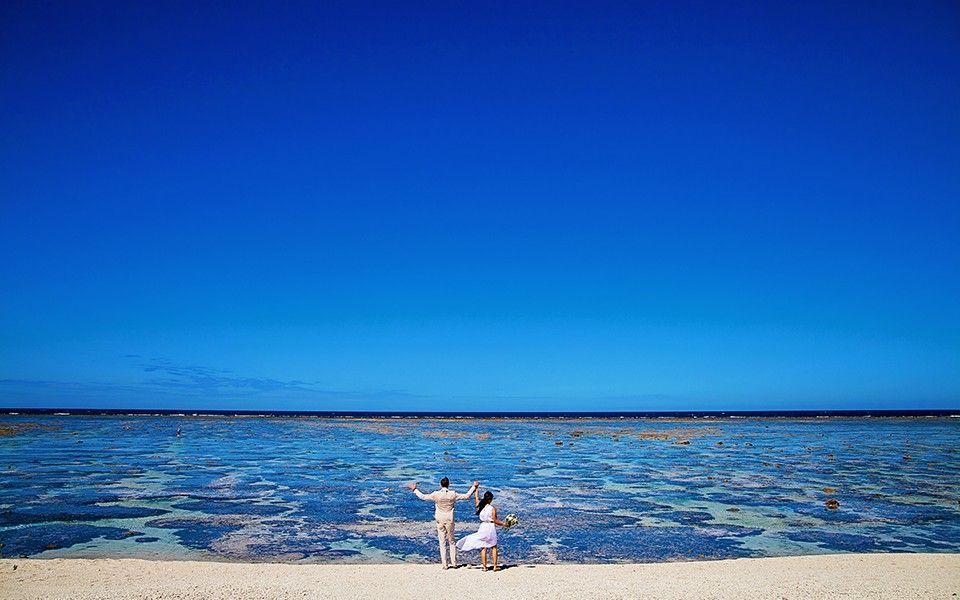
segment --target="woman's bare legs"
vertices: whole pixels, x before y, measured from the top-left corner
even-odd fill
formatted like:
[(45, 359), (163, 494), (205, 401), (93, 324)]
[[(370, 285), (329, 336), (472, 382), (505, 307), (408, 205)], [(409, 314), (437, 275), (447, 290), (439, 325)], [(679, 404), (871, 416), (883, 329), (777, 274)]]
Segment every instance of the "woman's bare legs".
[(487, 549), (482, 547), (481, 552), (481, 556), (483, 568), (484, 571), (488, 570), (487, 569)]
[(492, 551), (493, 571), (499, 571), (498, 562), (498, 550), (497, 546), (492, 546)]

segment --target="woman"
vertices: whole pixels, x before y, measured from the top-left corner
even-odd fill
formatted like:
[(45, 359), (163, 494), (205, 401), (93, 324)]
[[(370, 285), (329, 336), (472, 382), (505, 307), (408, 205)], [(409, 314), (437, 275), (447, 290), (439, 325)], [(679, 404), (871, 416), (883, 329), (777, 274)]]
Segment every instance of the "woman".
[(507, 526), (496, 518), (496, 508), (492, 505), (493, 495), (490, 491), (485, 492), (483, 499), (479, 497), (478, 488), (474, 493), (476, 513), (480, 518), (481, 524), (477, 532), (469, 535), (462, 539), (457, 544), (458, 550), (469, 550), (480, 549), (482, 562), (484, 571), (487, 571), (487, 548), (492, 548), (493, 571), (499, 571), (498, 560), (497, 535), (495, 525)]

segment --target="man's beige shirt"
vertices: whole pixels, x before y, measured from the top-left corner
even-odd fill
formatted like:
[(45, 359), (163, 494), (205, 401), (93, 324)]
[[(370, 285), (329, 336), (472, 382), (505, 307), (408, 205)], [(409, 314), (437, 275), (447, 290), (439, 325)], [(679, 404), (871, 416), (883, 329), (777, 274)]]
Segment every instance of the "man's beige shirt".
[(468, 499), (475, 492), (475, 487), (471, 486), (467, 493), (459, 494), (452, 491), (448, 488), (442, 488), (429, 494), (422, 493), (419, 489), (415, 489), (414, 493), (422, 500), (435, 502), (435, 520), (438, 522), (454, 522), (454, 509), (456, 501)]

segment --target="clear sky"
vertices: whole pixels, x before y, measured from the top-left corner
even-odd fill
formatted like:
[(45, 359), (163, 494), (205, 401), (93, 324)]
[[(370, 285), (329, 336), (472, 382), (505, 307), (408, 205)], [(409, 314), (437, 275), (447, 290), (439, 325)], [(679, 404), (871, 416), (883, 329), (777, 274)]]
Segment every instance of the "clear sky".
[(48, 2), (7, 0), (0, 16), (0, 406), (380, 410), (616, 410), (954, 408), (960, 405), (960, 8), (956, 2), (552, 3), (260, 3)]

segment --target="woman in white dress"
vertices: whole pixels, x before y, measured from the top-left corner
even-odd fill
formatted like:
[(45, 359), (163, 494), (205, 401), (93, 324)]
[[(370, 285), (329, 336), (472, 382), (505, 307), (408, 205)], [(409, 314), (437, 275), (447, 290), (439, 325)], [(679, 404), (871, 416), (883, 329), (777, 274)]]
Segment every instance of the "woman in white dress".
[(477, 532), (469, 535), (457, 542), (457, 550), (471, 550), (480, 549), (482, 562), (484, 571), (487, 571), (487, 548), (492, 548), (493, 571), (499, 571), (496, 525), (507, 526), (496, 518), (496, 508), (492, 505), (493, 495), (490, 491), (485, 492), (483, 498), (479, 498), (479, 491), (475, 489), (474, 498), (475, 496), (476, 514), (480, 517), (481, 524)]

